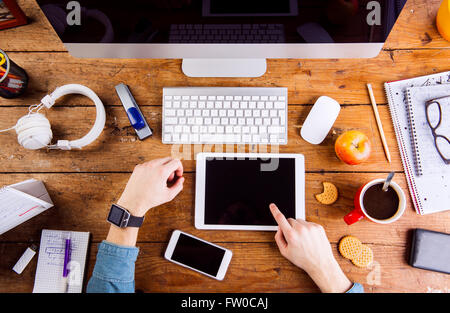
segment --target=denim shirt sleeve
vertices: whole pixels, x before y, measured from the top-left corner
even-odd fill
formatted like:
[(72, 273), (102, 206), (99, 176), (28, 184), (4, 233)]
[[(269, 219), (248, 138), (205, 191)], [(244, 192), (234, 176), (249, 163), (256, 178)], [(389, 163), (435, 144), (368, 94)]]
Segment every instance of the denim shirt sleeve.
[(364, 288), (361, 284), (357, 283), (352, 284), (354, 285), (345, 293), (364, 293)]
[(135, 283), (134, 279), (135, 269), (135, 263), (139, 250), (137, 247), (122, 246), (104, 241), (98, 245), (98, 251), (95, 265), (92, 276), (89, 281), (87, 287), (87, 293), (135, 293)]

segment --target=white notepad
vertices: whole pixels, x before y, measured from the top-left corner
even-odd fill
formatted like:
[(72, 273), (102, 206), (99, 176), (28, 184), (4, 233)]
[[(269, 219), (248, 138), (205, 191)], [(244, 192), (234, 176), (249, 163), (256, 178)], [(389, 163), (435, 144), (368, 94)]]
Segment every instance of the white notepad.
[(42, 181), (31, 179), (23, 182), (1, 188), (0, 191), (0, 235), (11, 229), (35, 216), (52, 207), (53, 203)]
[[(42, 231), (37, 268), (36, 273), (33, 293), (81, 293), (82, 291), (85, 266), (89, 241), (89, 232), (84, 232), (68, 231), (50, 230), (44, 229)], [(71, 242), (71, 260), (68, 266), (70, 271), (67, 279), (63, 277), (63, 271), (65, 251), (65, 240), (70, 236)]]
[[(438, 134), (444, 135), (450, 137), (450, 84), (432, 86), (407, 88), (407, 98), (410, 115), (410, 122), (411, 128), (415, 130), (411, 135), (412, 144), (415, 155), (416, 169), (417, 176), (425, 175), (435, 178), (434, 183), (438, 183), (444, 175), (447, 177), (448, 187), (445, 194), (450, 196), (450, 166), (445, 164), (435, 147), (434, 140), (431, 129), (427, 121), (425, 105), (427, 101), (448, 96), (449, 98), (440, 100), (442, 112), (441, 123), (437, 130)], [(443, 174), (437, 177), (436, 174)]]
[[(424, 214), (438, 212), (450, 209), (449, 205), (450, 201), (444, 201), (449, 196), (448, 192), (443, 194), (446, 190), (443, 185), (437, 184), (436, 180), (424, 176), (418, 176), (415, 167), (415, 159), (414, 148), (411, 138), (411, 126), (409, 118), (410, 113), (408, 103), (407, 88), (450, 84), (450, 71), (442, 73), (405, 80), (385, 83), (385, 88), (395, 132), (408, 185), (413, 203), (417, 213)], [(450, 181), (450, 177), (444, 176), (446, 182)]]

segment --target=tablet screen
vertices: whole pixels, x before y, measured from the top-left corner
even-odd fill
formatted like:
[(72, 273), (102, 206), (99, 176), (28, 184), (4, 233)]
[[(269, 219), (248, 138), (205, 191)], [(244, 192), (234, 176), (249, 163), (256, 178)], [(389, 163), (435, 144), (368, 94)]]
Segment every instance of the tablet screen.
[(295, 187), (295, 158), (280, 158), (260, 159), (238, 158), (234, 159), (226, 158), (206, 158), (205, 203), (205, 224), (226, 225), (259, 225), (268, 226), (277, 225), (269, 209), (269, 203), (275, 203), (286, 217), (295, 218)]

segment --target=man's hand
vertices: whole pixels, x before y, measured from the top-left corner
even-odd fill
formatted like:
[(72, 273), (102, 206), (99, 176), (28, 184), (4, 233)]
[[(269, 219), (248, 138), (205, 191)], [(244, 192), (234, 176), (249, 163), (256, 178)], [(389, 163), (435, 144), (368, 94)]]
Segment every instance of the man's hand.
[(157, 159), (136, 166), (117, 204), (129, 210), (132, 215), (139, 216), (144, 216), (147, 211), (152, 208), (173, 200), (183, 188), (184, 178), (182, 177), (183, 173), (183, 167), (180, 160), (167, 157), (168, 158)]
[(322, 226), (299, 219), (286, 218), (279, 210), (275, 204), (271, 204), (270, 209), (278, 225), (278, 230), (275, 236), (275, 240), (282, 255), (298, 267), (306, 271), (316, 283), (323, 292), (344, 292), (350, 289), (352, 284), (344, 274), (333, 256), (332, 250), (325, 232)]

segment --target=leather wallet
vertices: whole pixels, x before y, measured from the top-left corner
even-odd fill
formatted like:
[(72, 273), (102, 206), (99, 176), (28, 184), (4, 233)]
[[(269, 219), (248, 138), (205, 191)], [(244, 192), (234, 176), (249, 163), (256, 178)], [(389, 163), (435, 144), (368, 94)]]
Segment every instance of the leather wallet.
[(443, 233), (421, 229), (415, 229), (413, 232), (413, 236), (409, 264), (414, 267), (432, 271), (440, 272), (450, 274), (450, 234)]

